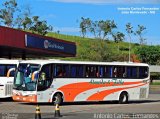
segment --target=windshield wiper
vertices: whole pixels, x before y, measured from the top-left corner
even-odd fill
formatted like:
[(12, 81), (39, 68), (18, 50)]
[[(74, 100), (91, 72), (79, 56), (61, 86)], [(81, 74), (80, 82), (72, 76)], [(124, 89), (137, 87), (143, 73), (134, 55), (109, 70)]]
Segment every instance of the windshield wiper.
[(19, 90), (22, 88), (24, 87), (22, 87), (23, 83), (17, 86), (15, 84), (15, 88)]

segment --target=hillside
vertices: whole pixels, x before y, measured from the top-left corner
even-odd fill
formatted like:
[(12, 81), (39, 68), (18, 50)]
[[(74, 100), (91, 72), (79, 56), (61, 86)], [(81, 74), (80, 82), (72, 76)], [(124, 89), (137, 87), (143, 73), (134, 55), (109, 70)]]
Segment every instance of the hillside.
[[(48, 33), (47, 36), (54, 37), (56, 38), (65, 40), (75, 42), (77, 46), (77, 56), (72, 58), (61, 58), (64, 60), (82, 60), (99, 61), (128, 61), (129, 43), (125, 42), (116, 43), (112, 41), (102, 41), (98, 39), (84, 38), (76, 36), (72, 36), (60, 34), (52, 33)], [(131, 54), (133, 55), (137, 47), (139, 47), (139, 45), (137, 44), (133, 44), (132, 42), (131, 47)]]

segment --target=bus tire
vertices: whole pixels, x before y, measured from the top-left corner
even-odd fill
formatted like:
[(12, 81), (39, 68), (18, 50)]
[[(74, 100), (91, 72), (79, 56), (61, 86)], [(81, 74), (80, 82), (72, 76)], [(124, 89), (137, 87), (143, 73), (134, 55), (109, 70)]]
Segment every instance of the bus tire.
[(122, 92), (119, 97), (119, 104), (124, 104), (128, 103), (128, 93), (126, 92)]
[(58, 93), (54, 95), (52, 101), (54, 104), (61, 104), (63, 101), (62, 95), (59, 93)]

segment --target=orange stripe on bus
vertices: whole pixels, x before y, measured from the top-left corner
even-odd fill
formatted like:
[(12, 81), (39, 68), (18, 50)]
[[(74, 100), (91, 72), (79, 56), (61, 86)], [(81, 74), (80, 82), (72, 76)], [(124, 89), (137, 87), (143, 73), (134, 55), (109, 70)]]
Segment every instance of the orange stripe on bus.
[(57, 89), (58, 90), (62, 91), (64, 93), (65, 101), (74, 101), (75, 97), (79, 94), (83, 92), (91, 89), (103, 87), (110, 86), (115, 86), (126, 85), (130, 85), (142, 83), (142, 81), (137, 81), (139, 82), (125, 82), (122, 84), (116, 84), (113, 82), (108, 83), (104, 84), (93, 84), (89, 82), (84, 82), (76, 83), (65, 85)]
[(146, 83), (145, 84), (137, 85), (138, 86), (133, 86), (125, 88), (119, 88), (107, 90), (102, 91), (94, 94), (87, 98), (87, 101), (91, 101), (104, 100), (105, 97), (110, 94), (123, 90), (137, 87), (145, 85)]

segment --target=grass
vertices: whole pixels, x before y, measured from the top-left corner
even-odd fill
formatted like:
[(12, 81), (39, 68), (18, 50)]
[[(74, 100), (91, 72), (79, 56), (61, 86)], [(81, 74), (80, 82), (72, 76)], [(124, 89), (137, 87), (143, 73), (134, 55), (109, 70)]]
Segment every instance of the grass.
[(160, 85), (160, 82), (153, 82), (149, 85)]
[[(77, 46), (77, 56), (73, 58), (59, 58), (65, 60), (65, 59), (68, 60), (87, 60), (87, 58), (83, 58), (87, 56), (87, 53), (93, 54), (91, 53), (98, 53), (93, 51), (93, 50), (95, 47), (99, 48), (101, 46), (100, 41), (99, 39), (89, 38), (85, 38), (78, 36), (73, 36), (61, 34), (58, 34), (56, 33), (51, 32), (47, 34), (47, 36), (52, 37), (59, 39), (62, 39), (68, 41), (75, 42)], [(116, 43), (115, 42), (110, 40), (111, 41), (105, 40), (105, 45), (108, 47), (110, 47), (115, 50), (114, 51), (118, 52), (118, 48), (119, 46), (120, 53), (125, 56), (126, 55), (128, 55), (129, 49), (129, 44), (128, 42), (124, 42)], [(136, 54), (134, 53), (136, 48), (140, 46), (137, 44), (131, 43), (131, 54)], [(95, 54), (93, 55), (98, 55), (96, 54)]]

